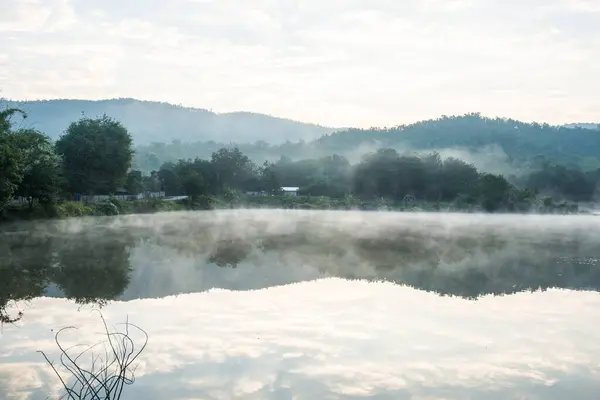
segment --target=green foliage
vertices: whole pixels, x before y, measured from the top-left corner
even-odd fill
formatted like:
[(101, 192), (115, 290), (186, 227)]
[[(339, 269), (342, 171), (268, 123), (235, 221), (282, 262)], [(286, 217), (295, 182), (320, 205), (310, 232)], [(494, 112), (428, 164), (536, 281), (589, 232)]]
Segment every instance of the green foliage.
[(128, 193), (134, 194), (138, 194), (144, 192), (144, 184), (142, 175), (141, 171), (135, 170), (131, 170), (127, 175), (125, 187)]
[(0, 242), (0, 323), (10, 323), (20, 319), (22, 314), (14, 315), (9, 315), (6, 310), (7, 303), (18, 300), (28, 300), (41, 295), (49, 282), (49, 273), (52, 268), (52, 254), (49, 241), (34, 237), (23, 238), (16, 235)]
[(0, 111), (0, 212), (9, 203), (23, 178), (23, 171), (24, 157), (20, 150), (15, 144), (14, 136), (12, 130), (11, 116), (21, 113), (24, 117), (26, 116), (21, 110), (14, 108), (8, 108)]
[(23, 174), (21, 168), (22, 162), (22, 158), (16, 149), (6, 137), (0, 137), (0, 211), (9, 203), (23, 178)]
[(19, 130), (13, 134), (15, 146), (19, 149), (22, 156), (22, 168), (23, 178), (18, 187), (15, 194), (29, 199), (30, 209), (36, 201), (47, 206), (55, 201), (58, 196), (62, 182), (60, 158), (56, 154), (53, 146), (50, 140), (46, 135), (34, 130)]
[(49, 215), (49, 217), (65, 218), (76, 217), (91, 216), (96, 214), (95, 207), (86, 205), (80, 202), (72, 202), (61, 202), (53, 206), (53, 210), (52, 215)]
[(219, 190), (225, 190), (226, 188), (249, 187), (256, 183), (256, 175), (257, 169), (247, 156), (242, 153), (238, 148), (223, 148), (212, 154), (211, 163), (216, 179), (216, 183)]
[(109, 201), (105, 201), (94, 205), (95, 210), (95, 214), (101, 216), (112, 216), (119, 215), (120, 213), (118, 208), (113, 202)]
[(541, 193), (551, 195), (573, 201), (589, 202), (594, 200), (597, 186), (600, 181), (600, 169), (585, 173), (578, 169), (570, 168), (560, 165), (552, 165), (544, 160), (540, 166), (530, 174), (520, 179), (520, 183)]
[(131, 267), (129, 263), (129, 253), (126, 242), (121, 241), (105, 242), (99, 243), (91, 237), (83, 237), (76, 240), (63, 243), (57, 255), (57, 267), (54, 271), (52, 279), (63, 291), (67, 297), (73, 299), (79, 303), (87, 303), (102, 299), (114, 299), (121, 294), (128, 284)]
[[(374, 151), (380, 148), (407, 149), (420, 152), (460, 149), (466, 152), (480, 152), (484, 155), (491, 148), (496, 148), (506, 155), (506, 164), (514, 169), (528, 171), (535, 156), (542, 155), (553, 163), (580, 168), (587, 171), (599, 168), (598, 155), (600, 151), (600, 131), (589, 126), (560, 127), (534, 123), (528, 123), (502, 118), (487, 118), (477, 114), (468, 114), (459, 116), (445, 117), (390, 128), (352, 129), (338, 131), (307, 142), (302, 141), (279, 143), (271, 140), (271, 145), (261, 142), (239, 141), (234, 145), (255, 162), (261, 164), (265, 161), (274, 162), (284, 156), (294, 160), (316, 159), (334, 154), (344, 156), (353, 163), (368, 149)], [(156, 143), (140, 146), (136, 149), (136, 159), (140, 168), (148, 171), (152, 168), (145, 166), (150, 153), (163, 162), (199, 157), (210, 158), (211, 154), (231, 144), (206, 141), (184, 143), (177, 141), (169, 143)]]
[(0, 111), (0, 135), (4, 135), (9, 133), (12, 129), (12, 123), (11, 118), (16, 114), (20, 114), (23, 118), (27, 118), (27, 114), (18, 108), (6, 108)]
[(482, 198), (481, 203), (484, 209), (489, 212), (497, 211), (506, 207), (511, 191), (513, 188), (504, 177), (491, 174), (482, 174), (479, 181), (479, 188)]
[(97, 119), (83, 118), (69, 126), (66, 132), (56, 143), (57, 152), (63, 157), (64, 171), (70, 191), (74, 193), (94, 194), (103, 193), (114, 193), (118, 187), (122, 186), (125, 182), (127, 172), (131, 165), (132, 155), (132, 139), (126, 128), (119, 122), (105, 115)]

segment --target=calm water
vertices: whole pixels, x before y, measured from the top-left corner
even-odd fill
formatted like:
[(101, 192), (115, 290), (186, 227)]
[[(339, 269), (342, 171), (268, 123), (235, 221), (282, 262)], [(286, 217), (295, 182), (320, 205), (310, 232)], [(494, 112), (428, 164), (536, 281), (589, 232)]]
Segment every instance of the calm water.
[(98, 308), (111, 324), (129, 320), (147, 330), (150, 342), (139, 360), (136, 383), (125, 389), (123, 398), (168, 399), (212, 398), (289, 399), (341, 398), (472, 398), (597, 399), (600, 395), (600, 324), (600, 247), (600, 217), (498, 216), (348, 212), (226, 211), (76, 220), (6, 227), (0, 237), (0, 312), (3, 320), (18, 319), (14, 324), (4, 324), (0, 338), (0, 398), (40, 399), (59, 394), (56, 378), (37, 350), (45, 350), (53, 360), (59, 356), (53, 336), (58, 328), (74, 325), (81, 329), (64, 337), (71, 344), (95, 344), (101, 329)]

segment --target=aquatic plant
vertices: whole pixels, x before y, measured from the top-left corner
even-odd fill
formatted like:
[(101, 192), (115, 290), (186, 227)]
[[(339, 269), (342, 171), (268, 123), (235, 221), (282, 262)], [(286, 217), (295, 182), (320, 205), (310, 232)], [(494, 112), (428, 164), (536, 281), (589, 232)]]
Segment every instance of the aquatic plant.
[[(63, 332), (78, 329), (74, 327), (66, 327), (59, 330), (55, 335), (55, 341), (60, 351), (60, 363), (70, 376), (63, 377), (55, 365), (43, 351), (39, 351), (53, 370), (59, 379), (65, 392), (59, 399), (77, 400), (81, 399), (100, 400), (116, 400), (121, 398), (125, 386), (133, 384), (135, 380), (135, 372), (136, 368), (133, 364), (144, 350), (148, 342), (148, 334), (141, 328), (127, 320), (122, 331), (110, 331), (104, 316), (100, 314), (104, 327), (105, 339), (80, 351), (74, 349), (81, 348), (81, 344), (66, 348), (61, 342), (60, 336)], [(144, 338), (142, 346), (137, 349), (132, 336), (132, 329), (142, 333)], [(89, 362), (85, 363), (85, 356), (89, 357)], [(99, 347), (103, 351), (96, 351)]]

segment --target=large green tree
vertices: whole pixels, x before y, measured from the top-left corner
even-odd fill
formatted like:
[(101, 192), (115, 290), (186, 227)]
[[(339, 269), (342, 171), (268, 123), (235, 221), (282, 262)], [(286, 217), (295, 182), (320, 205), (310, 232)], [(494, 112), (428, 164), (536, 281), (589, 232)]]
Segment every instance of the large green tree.
[(143, 178), (141, 171), (137, 170), (131, 170), (127, 175), (126, 181), (125, 188), (130, 194), (138, 194), (144, 191)]
[(37, 201), (41, 204), (48, 204), (54, 201), (59, 193), (61, 181), (61, 163), (49, 138), (40, 132), (31, 129), (15, 131), (12, 135), (14, 146), (19, 149), (22, 160), (22, 179), (16, 190), (16, 195), (28, 198), (30, 207)]
[(0, 111), (0, 211), (10, 202), (23, 178), (23, 173), (22, 169), (23, 161), (23, 157), (18, 147), (15, 146), (15, 142), (12, 130), (11, 116), (21, 113), (25, 118), (26, 116), (22, 111), (14, 108), (10, 108)]
[(71, 192), (90, 194), (106, 194), (113, 193), (125, 183), (127, 172), (131, 165), (133, 152), (131, 135), (121, 123), (105, 115), (99, 118), (93, 119), (85, 117), (71, 124), (64, 135), (56, 142), (57, 153), (63, 157), (64, 173)]
[(211, 161), (216, 178), (217, 184), (220, 190), (227, 188), (246, 188), (249, 186), (256, 185), (254, 179), (257, 175), (258, 168), (252, 161), (237, 148), (223, 148), (212, 154)]

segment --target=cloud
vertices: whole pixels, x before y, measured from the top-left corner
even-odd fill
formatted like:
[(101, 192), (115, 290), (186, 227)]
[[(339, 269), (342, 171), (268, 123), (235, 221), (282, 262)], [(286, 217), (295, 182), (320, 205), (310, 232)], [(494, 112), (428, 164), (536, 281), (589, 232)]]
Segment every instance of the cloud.
[[(515, 1), (428, 0), (399, 2), (388, 0), (359, 1), (313, 0), (297, 3), (262, 0), (251, 2), (174, 0), (168, 4), (155, 0), (145, 2), (54, 0), (10, 0), (0, 18), (0, 46), (10, 61), (0, 61), (0, 67), (8, 73), (0, 76), (0, 85), (5, 96), (17, 98), (60, 97), (104, 98), (114, 96), (128, 96), (181, 103), (223, 111), (249, 110), (338, 126), (394, 125), (429, 117), (476, 111), (496, 115), (558, 123), (570, 120), (593, 120), (600, 110), (594, 94), (600, 90), (597, 67), (600, 63), (596, 47), (600, 32), (597, 22), (598, 2), (585, 0)], [(64, 56), (66, 49), (72, 49), (72, 56)]]
[[(567, 396), (584, 399), (599, 389), (600, 370), (596, 361), (600, 355), (600, 331), (591, 328), (587, 322), (599, 318), (600, 298), (596, 293), (553, 290), (542, 293), (524, 293), (502, 297), (486, 297), (476, 302), (439, 296), (387, 283), (373, 283), (328, 279), (247, 292), (216, 290), (201, 294), (113, 303), (103, 311), (111, 324), (124, 321), (126, 317), (149, 332), (150, 342), (140, 361), (136, 382), (125, 390), (126, 398), (280, 398), (285, 393), (300, 398), (359, 396), (390, 398), (510, 398), (517, 397), (557, 399)], [(73, 324), (73, 317), (81, 330), (68, 337), (68, 343), (95, 343), (99, 337), (98, 315), (59, 299), (42, 298), (33, 301), (20, 327), (6, 326), (0, 346), (3, 367), (0, 378), (9, 398), (21, 392), (22, 398), (36, 399), (56, 383), (40, 359), (32, 356), (38, 348), (49, 348), (50, 357), (55, 357), (50, 329)]]

